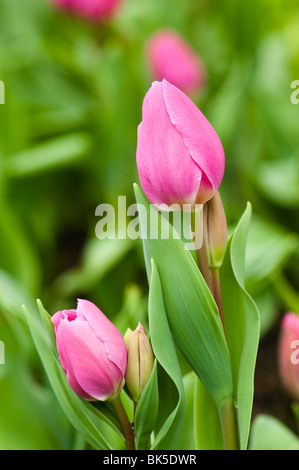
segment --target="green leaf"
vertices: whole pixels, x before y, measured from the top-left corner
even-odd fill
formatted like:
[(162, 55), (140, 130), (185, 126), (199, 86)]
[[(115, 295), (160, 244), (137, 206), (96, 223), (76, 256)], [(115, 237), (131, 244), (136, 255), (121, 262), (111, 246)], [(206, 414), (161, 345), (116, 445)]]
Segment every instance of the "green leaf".
[(155, 425), (158, 411), (159, 400), (157, 370), (157, 363), (155, 362), (153, 370), (149, 380), (141, 396), (136, 408), (135, 419), (135, 435), (136, 433), (135, 444), (137, 450), (147, 450), (150, 438), (150, 437)]
[(25, 177), (36, 173), (47, 172), (52, 169), (59, 168), (66, 165), (72, 164), (86, 155), (90, 148), (90, 138), (87, 134), (77, 133), (55, 138), (39, 145), (9, 156), (5, 161), (5, 168), (6, 174), (10, 177)]
[(55, 356), (57, 356), (57, 350), (55, 338), (54, 327), (53, 323), (51, 321), (51, 317), (45, 309), (42, 303), (38, 298), (37, 300), (37, 304), (39, 313), (44, 327), (45, 333), (44, 338), (48, 345), (48, 346), (52, 351)]
[(185, 400), (185, 404), (184, 423), (180, 446), (179, 448), (183, 450), (192, 450), (197, 449), (195, 435), (195, 430), (193, 424), (195, 419), (194, 414), (194, 402), (195, 396), (194, 392), (195, 384), (198, 379), (195, 373), (192, 371), (187, 373), (183, 376), (183, 380)]
[(234, 390), (234, 397), (236, 405), (241, 449), (245, 449), (248, 442), (254, 387), (254, 375), (259, 337), (259, 313), (254, 302), (244, 287), (245, 279), (245, 254), (247, 237), (251, 216), (251, 205), (249, 204), (229, 240), (224, 261), (220, 271), (225, 332), (230, 354), (232, 367)]
[(298, 247), (299, 243), (299, 239), (295, 234), (288, 231), (277, 225), (261, 219), (255, 216), (252, 219), (248, 236), (246, 255), (246, 288), (250, 291), (261, 290), (265, 285), (269, 283), (274, 276), (281, 271), (286, 262)]
[(59, 362), (57, 353), (53, 344), (54, 338), (49, 321), (49, 317), (39, 300), (39, 310), (44, 321), (41, 325), (36, 322), (34, 317), (30, 314), (25, 306), (23, 308), (26, 319), (38, 352), (51, 385), (61, 406), (69, 420), (82, 436), (95, 448), (105, 450), (110, 449), (123, 448), (123, 441), (120, 437), (121, 433), (112, 421), (89, 402), (83, 400), (75, 394), (68, 384), (65, 374)]
[(22, 303), (26, 300), (26, 304), (35, 306), (35, 302), (19, 283), (11, 276), (4, 272), (0, 271), (0, 390), (1, 415), (0, 426), (0, 450), (9, 450), (68, 449), (72, 448), (75, 433), (73, 428), (65, 416), (47, 383), (41, 383), (38, 378), (42, 378), (40, 361), (31, 337), (22, 309)]
[(159, 387), (159, 397), (158, 424), (154, 441), (151, 448), (154, 449), (176, 449), (180, 442), (183, 424), (185, 402), (184, 397), (184, 387), (180, 368), (175, 348), (167, 319), (159, 274), (154, 261), (152, 259), (152, 273), (150, 282), (149, 303), (149, 316), (150, 338), (154, 354), (160, 367), (158, 379)]
[(15, 276), (28, 291), (34, 295), (39, 290), (40, 282), (42, 276), (40, 262), (35, 246), (31, 241), (20, 221), (12, 209), (5, 205), (3, 199), (1, 202), (1, 218), (6, 221), (0, 225), (0, 237), (1, 255), (0, 260), (1, 269)]
[(148, 227), (153, 228), (153, 224), (157, 223), (154, 218), (150, 218), (150, 205), (136, 184), (135, 187), (135, 195), (140, 208), (139, 215), (147, 271), (149, 279), (151, 275), (150, 259), (154, 260), (157, 266), (160, 278), (167, 317), (175, 342), (215, 401), (218, 408), (226, 398), (232, 395), (233, 388), (229, 354), (217, 308), (213, 298), (192, 256), (165, 217), (158, 212), (158, 218), (162, 230), (169, 231), (169, 239), (153, 238), (148, 237)]
[(257, 416), (253, 422), (251, 432), (249, 450), (299, 450), (299, 438), (295, 434), (276, 418), (262, 414), (262, 415)]
[(280, 207), (293, 208), (297, 208), (299, 204), (299, 176), (298, 151), (295, 151), (295, 153), (287, 157), (274, 160), (267, 162), (262, 161), (258, 162), (258, 166), (255, 170), (253, 180), (262, 194), (272, 202), (276, 204)]
[(195, 432), (196, 448), (200, 450), (223, 450), (224, 447), (222, 433), (218, 410), (210, 395), (197, 377), (195, 384), (194, 391), (195, 396), (194, 411), (194, 424)]

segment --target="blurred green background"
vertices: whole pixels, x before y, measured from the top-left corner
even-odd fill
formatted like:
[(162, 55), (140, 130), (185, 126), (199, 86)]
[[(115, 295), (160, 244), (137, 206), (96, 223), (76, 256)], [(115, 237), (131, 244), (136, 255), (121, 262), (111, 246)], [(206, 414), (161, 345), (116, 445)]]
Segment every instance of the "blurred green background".
[[(96, 207), (103, 202), (113, 204), (116, 210), (118, 195), (127, 196), (127, 206), (134, 202), (133, 183), (138, 181), (135, 159), (137, 130), (144, 96), (151, 84), (144, 48), (149, 36), (158, 29), (168, 27), (175, 29), (191, 44), (201, 57), (207, 71), (207, 86), (193, 99), (210, 121), (221, 138), (226, 153), (226, 170), (221, 190), (229, 225), (234, 225), (242, 214), (247, 201), (251, 201), (254, 213), (248, 241), (247, 260), (247, 287), (261, 310), (261, 372), (258, 376), (256, 413), (265, 411), (278, 416), (274, 394), (286, 406), (279, 417), (289, 423), (288, 410), (292, 403), (281, 389), (278, 378), (275, 351), (280, 318), (286, 310), (299, 311), (299, 106), (291, 103), (291, 82), (299, 78), (299, 11), (297, 2), (288, 0), (254, 0), (250, 2), (205, 0), (176, 0), (153, 0), (123, 0), (122, 10), (109, 24), (93, 25), (57, 11), (47, 0), (0, 0), (0, 79), (5, 85), (5, 104), (0, 107), (0, 338), (5, 347), (5, 364), (0, 364), (0, 449), (59, 449), (84, 448), (84, 444), (66, 419), (45, 377), (22, 312), (22, 304), (31, 307), (39, 297), (51, 315), (57, 310), (75, 307), (77, 298), (87, 298), (97, 304), (124, 334), (127, 327), (135, 328), (138, 321), (147, 322), (147, 287), (141, 242), (128, 240), (98, 240), (95, 235)], [(262, 354), (264, 342), (268, 348), (269, 342), (272, 349), (268, 362)]]

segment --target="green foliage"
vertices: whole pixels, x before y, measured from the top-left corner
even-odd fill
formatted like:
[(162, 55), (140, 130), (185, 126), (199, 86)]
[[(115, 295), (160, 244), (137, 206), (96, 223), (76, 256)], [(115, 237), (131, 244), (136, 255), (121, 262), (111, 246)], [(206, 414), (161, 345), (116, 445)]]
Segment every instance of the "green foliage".
[[(169, 449), (178, 448), (181, 436), (184, 412), (184, 389), (180, 367), (168, 322), (165, 307), (161, 283), (158, 271), (154, 261), (151, 261), (151, 268), (149, 310), (150, 338), (152, 343), (153, 351), (160, 366), (159, 377), (160, 384), (159, 399), (159, 407), (156, 426), (156, 436), (152, 446), (155, 449)], [(167, 389), (167, 394), (163, 393)]]
[(286, 426), (277, 419), (271, 416), (265, 415), (260, 415), (253, 421), (250, 443), (250, 450), (270, 450), (274, 451), (281, 450), (299, 450), (299, 441), (298, 436), (294, 433)]
[(221, 271), (221, 279), (222, 299), (224, 315), (224, 327), (231, 360), (235, 398), (237, 410), (240, 444), (240, 449), (246, 449), (249, 435), (254, 391), (254, 376), (259, 338), (259, 313), (255, 304), (245, 288), (245, 257), (247, 236), (251, 217), (251, 207), (249, 203), (235, 230), (229, 240), (226, 254)]
[(158, 410), (159, 403), (157, 373), (157, 364), (155, 363), (151, 376), (144, 390), (136, 408), (135, 421), (135, 444), (137, 450), (147, 449), (149, 446), (151, 434), (155, 426)]
[(139, 188), (135, 185), (136, 198), (139, 204), (148, 209), (144, 217), (143, 211), (139, 214), (145, 257), (149, 278), (151, 274), (150, 265), (152, 258), (156, 264), (160, 276), (167, 317), (175, 342), (192, 367), (211, 394), (217, 406), (220, 406), (224, 399), (232, 394), (232, 379), (229, 356), (220, 320), (215, 302), (197, 267), (191, 254), (186, 248), (181, 239), (175, 238), (174, 230), (162, 213), (158, 213), (158, 218), (162, 231), (167, 223), (171, 239), (164, 240), (160, 238), (154, 239), (147, 237), (147, 228), (156, 221), (150, 220), (150, 205), (141, 193)]

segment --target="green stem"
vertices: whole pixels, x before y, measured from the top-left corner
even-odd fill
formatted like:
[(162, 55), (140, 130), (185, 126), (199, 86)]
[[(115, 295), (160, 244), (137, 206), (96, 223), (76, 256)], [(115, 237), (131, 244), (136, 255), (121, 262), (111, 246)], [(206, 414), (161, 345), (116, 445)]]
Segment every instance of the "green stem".
[(202, 246), (200, 249), (196, 250), (196, 254), (197, 262), (199, 269), (204, 279), (212, 294), (213, 294), (213, 284), (211, 274), (209, 268), (206, 250), (205, 242), (203, 242)]
[(212, 290), (216, 304), (218, 308), (219, 314), (223, 327), (224, 329), (224, 323), (223, 310), (221, 292), (221, 285), (220, 280), (219, 269), (215, 268), (214, 267), (211, 271), (212, 286)]
[(129, 420), (127, 415), (120, 398), (120, 394), (117, 397), (112, 400), (111, 399), (112, 406), (113, 405), (116, 412), (123, 431), (125, 439), (126, 446), (128, 450), (135, 450), (135, 439), (133, 427)]
[(228, 397), (223, 403), (220, 408), (220, 417), (224, 446), (224, 450), (239, 450), (239, 446), (237, 428), (236, 420), (235, 409), (232, 397)]
[(213, 295), (213, 287), (211, 275), (209, 265), (207, 253), (206, 240), (207, 239), (206, 232), (206, 228), (207, 222), (204, 216), (204, 206), (196, 213), (194, 211), (194, 217), (192, 223), (196, 240), (202, 240), (202, 244), (200, 248), (195, 250), (197, 260), (197, 264), (200, 271), (208, 287)]

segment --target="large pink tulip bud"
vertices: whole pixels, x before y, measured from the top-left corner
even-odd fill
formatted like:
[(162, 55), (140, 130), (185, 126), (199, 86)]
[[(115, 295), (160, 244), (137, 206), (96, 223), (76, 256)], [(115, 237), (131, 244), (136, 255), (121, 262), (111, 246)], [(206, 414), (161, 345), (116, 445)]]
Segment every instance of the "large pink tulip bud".
[(285, 388), (294, 399), (299, 400), (299, 316), (294, 313), (287, 313), (284, 317), (281, 324), (281, 332), (279, 342), (279, 371), (281, 380)]
[(57, 6), (70, 11), (76, 14), (85, 18), (93, 20), (97, 20), (104, 19), (112, 15), (116, 10), (121, 0), (51, 0)]
[(86, 300), (78, 300), (77, 310), (60, 311), (54, 314), (52, 319), (55, 329), (57, 346), (60, 362), (70, 385), (74, 392), (82, 398), (89, 401), (113, 399), (120, 393), (124, 383), (127, 361), (127, 349), (121, 334), (105, 315), (92, 303)]
[(164, 79), (176, 86), (186, 93), (191, 94), (199, 92), (204, 86), (206, 78), (205, 68), (200, 57), (186, 40), (175, 31), (171, 30), (160, 30), (151, 36), (147, 44), (147, 58), (150, 71), (154, 79), (160, 81)]
[(142, 121), (138, 128), (137, 155), (137, 164), (141, 186), (149, 200), (156, 206), (178, 204), (183, 208), (183, 204), (204, 204), (215, 194), (221, 183), (224, 175), (225, 161), (224, 151), (220, 139), (210, 123), (192, 101), (180, 90), (164, 79), (162, 82), (154, 82), (144, 98), (142, 113)]

